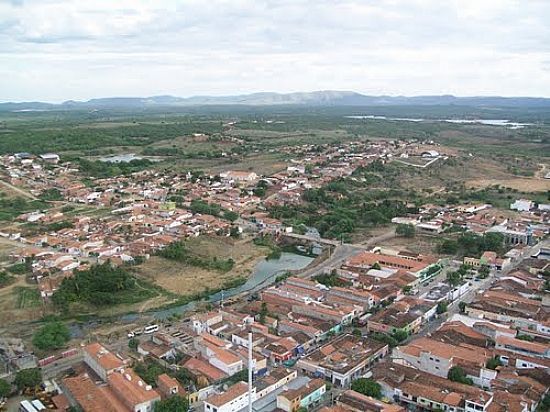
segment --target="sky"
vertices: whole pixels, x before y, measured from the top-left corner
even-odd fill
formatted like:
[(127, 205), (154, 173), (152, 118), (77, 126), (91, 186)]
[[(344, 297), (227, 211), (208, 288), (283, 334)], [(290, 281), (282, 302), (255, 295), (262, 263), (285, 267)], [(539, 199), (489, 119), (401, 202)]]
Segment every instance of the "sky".
[(0, 101), (45, 101), (84, 100), (98, 97), (171, 95), (185, 97), (196, 95), (229, 95), (265, 91), (286, 92), (324, 90), (349, 90), (371, 95), (419, 95), (452, 94), (459, 96), (486, 95), (550, 97), (550, 0), (271, 0), (149, 0), (0, 0)]

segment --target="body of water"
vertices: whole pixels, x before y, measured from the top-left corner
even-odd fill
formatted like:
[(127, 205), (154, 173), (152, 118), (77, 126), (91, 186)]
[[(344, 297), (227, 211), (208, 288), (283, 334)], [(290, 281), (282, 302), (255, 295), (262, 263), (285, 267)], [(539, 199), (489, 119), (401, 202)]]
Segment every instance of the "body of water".
[(520, 129), (533, 124), (527, 123), (511, 122), (510, 120), (502, 119), (434, 119), (412, 118), (397, 118), (374, 115), (353, 115), (351, 116), (345, 116), (346, 118), (355, 119), (378, 120), (403, 121), (414, 122), (444, 122), (458, 124), (480, 124), (485, 125), (507, 127), (511, 129)]
[[(227, 299), (245, 293), (254, 293), (274, 283), (276, 278), (280, 275), (290, 270), (299, 270), (304, 268), (312, 262), (313, 258), (292, 253), (283, 252), (278, 259), (264, 260), (258, 263), (253, 272), (244, 285), (223, 291), (223, 299)], [(172, 308), (154, 311), (147, 313), (158, 319), (164, 319), (174, 314), (182, 314), (195, 308), (197, 302), (192, 302), (188, 304)], [(222, 293), (218, 292), (210, 296), (209, 302), (213, 303), (220, 302), (222, 298)], [(132, 321), (132, 317), (136, 318), (140, 315), (126, 315), (123, 321)]]

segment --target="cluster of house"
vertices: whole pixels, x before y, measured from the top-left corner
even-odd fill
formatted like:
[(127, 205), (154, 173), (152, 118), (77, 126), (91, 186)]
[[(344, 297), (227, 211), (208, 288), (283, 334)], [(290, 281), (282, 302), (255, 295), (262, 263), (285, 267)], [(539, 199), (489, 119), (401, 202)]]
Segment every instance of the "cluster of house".
[(460, 228), (477, 234), (492, 233), (499, 233), (503, 235), (506, 244), (511, 246), (522, 245), (533, 245), (540, 239), (550, 232), (550, 205), (541, 204), (536, 206), (533, 201), (519, 200), (511, 205), (511, 209), (519, 213), (511, 217), (509, 213), (504, 213), (497, 209), (493, 209), (490, 204), (472, 204), (456, 206), (441, 206), (430, 204), (423, 205), (417, 214), (410, 214), (392, 219), (392, 223), (413, 225), (419, 233), (432, 234), (436, 235), (452, 228)]

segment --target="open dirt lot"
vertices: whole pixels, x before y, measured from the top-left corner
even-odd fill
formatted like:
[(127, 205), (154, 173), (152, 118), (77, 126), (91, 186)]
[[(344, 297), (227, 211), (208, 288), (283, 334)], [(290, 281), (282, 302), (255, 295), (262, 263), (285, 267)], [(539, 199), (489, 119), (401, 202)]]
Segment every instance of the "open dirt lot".
[(192, 252), (204, 256), (216, 256), (220, 259), (232, 258), (235, 262), (235, 268), (228, 272), (211, 271), (158, 257), (153, 257), (137, 268), (136, 274), (171, 292), (183, 295), (191, 294), (203, 291), (207, 288), (213, 289), (218, 287), (228, 280), (243, 276), (248, 277), (257, 263), (267, 255), (267, 249), (256, 246), (250, 241), (236, 241), (227, 238), (209, 237), (204, 236), (188, 240), (187, 245)]
[(514, 189), (524, 192), (542, 192), (550, 190), (550, 179), (532, 178), (518, 178), (498, 179), (488, 179), (486, 178), (474, 179), (466, 181), (466, 187), (471, 188), (483, 188), (488, 186), (499, 185), (503, 187)]
[(407, 250), (411, 252), (416, 253), (427, 255), (438, 255), (435, 252), (438, 242), (438, 238), (429, 236), (416, 235), (416, 236), (412, 238), (398, 237), (393, 238), (383, 242), (380, 246), (382, 246), (398, 250)]

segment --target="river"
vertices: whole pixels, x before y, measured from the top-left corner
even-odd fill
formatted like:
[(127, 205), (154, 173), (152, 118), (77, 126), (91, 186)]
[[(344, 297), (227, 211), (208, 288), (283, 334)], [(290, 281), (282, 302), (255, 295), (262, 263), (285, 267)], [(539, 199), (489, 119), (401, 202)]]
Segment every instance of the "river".
[[(264, 260), (258, 263), (250, 277), (243, 285), (223, 291), (223, 295), (223, 299), (228, 299), (243, 293), (254, 293), (274, 283), (276, 277), (290, 270), (299, 270), (304, 268), (312, 262), (313, 258), (292, 253), (283, 252), (278, 259)], [(160, 320), (167, 318), (174, 314), (183, 314), (195, 308), (197, 302), (192, 302), (187, 304), (175, 307), (150, 311), (145, 314)], [(218, 292), (210, 296), (208, 300), (212, 303), (221, 301), (222, 297), (222, 293)], [(131, 322), (137, 319), (141, 315), (137, 314), (124, 315), (122, 320), (125, 322)]]

